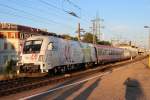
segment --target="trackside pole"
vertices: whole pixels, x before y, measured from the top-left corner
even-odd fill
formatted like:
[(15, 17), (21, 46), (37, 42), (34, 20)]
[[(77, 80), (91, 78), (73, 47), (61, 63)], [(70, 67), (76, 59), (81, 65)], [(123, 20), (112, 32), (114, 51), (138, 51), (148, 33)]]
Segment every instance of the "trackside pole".
[(150, 68), (150, 54), (149, 52), (148, 59), (148, 68)]
[(132, 60), (134, 58), (131, 56), (130, 60)]

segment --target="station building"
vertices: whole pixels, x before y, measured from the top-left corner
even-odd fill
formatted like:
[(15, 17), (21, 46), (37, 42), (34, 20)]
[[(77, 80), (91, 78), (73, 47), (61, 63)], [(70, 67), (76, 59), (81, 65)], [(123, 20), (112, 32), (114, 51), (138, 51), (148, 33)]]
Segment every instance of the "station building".
[(47, 32), (43, 30), (39, 29), (26, 26), (13, 24), (11, 23), (0, 23), (0, 70), (4, 69), (5, 66), (7, 61), (11, 59), (16, 61), (20, 59), (20, 55), (22, 51), (24, 42), (25, 39), (31, 36), (36, 35), (54, 35), (54, 33)]

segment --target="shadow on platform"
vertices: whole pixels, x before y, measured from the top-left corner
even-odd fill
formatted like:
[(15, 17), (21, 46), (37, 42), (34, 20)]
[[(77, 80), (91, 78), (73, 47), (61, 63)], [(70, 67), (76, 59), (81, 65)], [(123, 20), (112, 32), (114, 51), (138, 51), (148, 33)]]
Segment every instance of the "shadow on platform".
[[(78, 80), (80, 78), (74, 78), (61, 84), (57, 85), (54, 87), (47, 90), (47, 91), (52, 91), (51, 92), (48, 92), (32, 98), (29, 100), (44, 100), (42, 99), (47, 100), (48, 100), (52, 97), (60, 93), (63, 89), (64, 88), (56, 90), (54, 89), (59, 88), (72, 83)], [(61, 94), (56, 97), (54, 97), (56, 98), (52, 100), (64, 100), (69, 96), (80, 89), (81, 87), (82, 89), (82, 86), (88, 81), (84, 82), (72, 87), (70, 85), (70, 89), (68, 86), (69, 89), (67, 89), (63, 92), (61, 93), (63, 94)], [(53, 91), (50, 90), (55, 90)]]
[(54, 99), (55, 100), (65, 100), (68, 99), (66, 98), (70, 96), (75, 92), (76, 92), (83, 87), (83, 86), (86, 82), (79, 84), (65, 91), (59, 96)]
[(137, 81), (139, 80), (128, 78), (127, 78), (125, 82), (124, 83), (125, 87), (126, 85), (126, 89), (125, 100), (145, 100), (144, 97), (145, 99), (144, 94), (142, 88), (139, 82)]
[(89, 96), (98, 85), (100, 80), (100, 78), (98, 79), (91, 85), (87, 88), (81, 93), (79, 94), (81, 95), (79, 95), (73, 99), (76, 100), (87, 100)]

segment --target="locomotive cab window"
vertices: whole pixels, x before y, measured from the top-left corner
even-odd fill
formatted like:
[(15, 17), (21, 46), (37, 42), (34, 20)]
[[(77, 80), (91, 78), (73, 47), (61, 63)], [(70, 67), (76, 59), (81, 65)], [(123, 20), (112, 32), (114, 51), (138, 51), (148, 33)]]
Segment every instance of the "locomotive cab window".
[(30, 41), (25, 41), (24, 48), (23, 47), (23, 52), (24, 54), (31, 53), (39, 53), (41, 48), (42, 42), (42, 40), (28, 40)]

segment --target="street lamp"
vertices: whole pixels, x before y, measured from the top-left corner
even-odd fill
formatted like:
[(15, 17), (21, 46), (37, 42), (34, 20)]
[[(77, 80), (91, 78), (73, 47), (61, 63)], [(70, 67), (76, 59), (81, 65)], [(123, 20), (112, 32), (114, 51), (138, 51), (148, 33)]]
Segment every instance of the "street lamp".
[(149, 43), (148, 46), (149, 46), (148, 50), (149, 48), (148, 52), (149, 56), (148, 61), (148, 66), (150, 69), (150, 51), (149, 53), (150, 47), (150, 27), (149, 26), (145, 26), (143, 27), (149, 29)]

